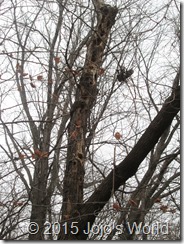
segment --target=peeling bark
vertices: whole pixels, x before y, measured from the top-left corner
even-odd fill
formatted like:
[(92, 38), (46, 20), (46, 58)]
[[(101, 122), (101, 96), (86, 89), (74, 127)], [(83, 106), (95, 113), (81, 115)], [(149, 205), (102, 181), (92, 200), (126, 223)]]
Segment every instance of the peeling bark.
[[(97, 86), (97, 80), (100, 67), (101, 69), (103, 55), (110, 31), (115, 22), (115, 18), (118, 11), (117, 9), (108, 5), (103, 5), (98, 11), (98, 20), (96, 28), (92, 34), (87, 49), (86, 58), (82, 74), (77, 88), (77, 92), (76, 100), (71, 108), (70, 121), (68, 128), (68, 143), (66, 167), (65, 171), (63, 192), (62, 221), (67, 221), (69, 225), (73, 220), (81, 214), (78, 211), (79, 207), (83, 202), (83, 193), (84, 177), (85, 171), (84, 171), (86, 139), (85, 139), (87, 131), (87, 123), (90, 117), (91, 110), (95, 102), (98, 91)], [(66, 235), (61, 232), (59, 239), (73, 239), (75, 236)]]

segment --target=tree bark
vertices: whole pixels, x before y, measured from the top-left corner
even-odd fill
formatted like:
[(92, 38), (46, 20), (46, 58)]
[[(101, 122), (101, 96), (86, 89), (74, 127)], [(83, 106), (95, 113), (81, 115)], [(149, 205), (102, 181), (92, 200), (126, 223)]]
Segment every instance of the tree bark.
[[(33, 135), (37, 143), (34, 142), (34, 146), (37, 151), (41, 153), (45, 153), (45, 156), (40, 154), (41, 155), (36, 155), (35, 164), (35, 168), (33, 182), (31, 188), (30, 199), (32, 203), (32, 208), (31, 213), (30, 222), (36, 222), (39, 228), (38, 232), (34, 234), (30, 233), (29, 236), (29, 240), (44, 240), (44, 234), (43, 234), (46, 218), (48, 207), (50, 203), (51, 195), (52, 194), (48, 195), (48, 191), (52, 192), (50, 186), (50, 190), (48, 186), (49, 162), (48, 158), (49, 154), (50, 146), (49, 144), (51, 136), (51, 132), (53, 127), (52, 119), (53, 121), (53, 116), (57, 101), (55, 99), (52, 91), (53, 87), (52, 83), (53, 71), (53, 63), (54, 53), (53, 51), (59, 34), (59, 30), (61, 29), (63, 17), (63, 7), (59, 6), (59, 13), (57, 27), (51, 45), (49, 61), (48, 79), (47, 90), (47, 110), (43, 116), (43, 120), (40, 124), (38, 132), (35, 125), (30, 123), (30, 127)], [(53, 191), (54, 187), (53, 178), (50, 184), (53, 184), (52, 191)]]
[[(127, 156), (115, 169), (115, 175), (114, 190), (116, 190), (123, 184), (132, 176), (135, 174), (139, 166), (144, 159), (151, 150), (156, 144), (161, 136), (164, 132), (171, 124), (174, 118), (180, 110), (180, 85), (175, 89), (174, 89), (170, 97), (166, 99), (165, 103), (164, 103), (162, 108), (146, 130), (142, 136), (132, 150)], [(84, 231), (89, 223), (91, 227), (98, 212), (100, 212), (106, 203), (111, 197), (112, 189), (113, 172), (110, 172), (106, 179), (102, 182), (98, 188), (92, 195), (85, 204), (82, 205), (78, 210), (80, 215), (79, 218), (74, 219), (73, 221), (77, 221), (78, 231), (77, 235), (71, 235), (71, 232), (69, 238), (72, 239), (85, 240), (89, 236), (85, 234)], [(178, 73), (177, 75), (178, 79), (179, 79)]]
[[(110, 31), (115, 22), (115, 19), (118, 9), (104, 4), (98, 10), (98, 20), (96, 28), (93, 32), (87, 48), (86, 58), (83, 70), (76, 92), (76, 98), (71, 108), (70, 121), (68, 128), (68, 138), (67, 159), (64, 179), (63, 194), (62, 217), (63, 222), (67, 221), (69, 226), (72, 222), (72, 219), (80, 215), (78, 211), (80, 205), (83, 203), (83, 188), (85, 171), (84, 171), (86, 140), (87, 127), (90, 116), (91, 110), (94, 105), (98, 91), (97, 86), (97, 80), (101, 68), (103, 55)], [(61, 232), (60, 239), (70, 239), (69, 235), (66, 235)], [(72, 235), (71, 239), (73, 239)]]

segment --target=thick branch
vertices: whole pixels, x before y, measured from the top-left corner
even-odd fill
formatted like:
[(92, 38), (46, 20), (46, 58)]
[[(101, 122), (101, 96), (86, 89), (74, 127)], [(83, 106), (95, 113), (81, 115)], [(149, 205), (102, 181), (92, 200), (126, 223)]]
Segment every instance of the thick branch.
[[(178, 88), (174, 91), (173, 91), (171, 96), (166, 100), (162, 108), (155, 118), (151, 123), (136, 145), (123, 161), (116, 167), (115, 172), (115, 179), (114, 186), (116, 190), (123, 184), (132, 176), (135, 174), (138, 168), (141, 163), (145, 158), (158, 141), (161, 136), (168, 127), (172, 122), (174, 118), (180, 109), (180, 87), (176, 87)], [(105, 204), (109, 199), (111, 195), (112, 189), (112, 184), (113, 172), (111, 172), (98, 188), (89, 199), (83, 206), (80, 211), (82, 218), (79, 222), (79, 227), (81, 231), (77, 239), (86, 239), (87, 237), (83, 232), (84, 228), (85, 229), (88, 221), (92, 225), (96, 217), (95, 213), (99, 212), (103, 208)]]

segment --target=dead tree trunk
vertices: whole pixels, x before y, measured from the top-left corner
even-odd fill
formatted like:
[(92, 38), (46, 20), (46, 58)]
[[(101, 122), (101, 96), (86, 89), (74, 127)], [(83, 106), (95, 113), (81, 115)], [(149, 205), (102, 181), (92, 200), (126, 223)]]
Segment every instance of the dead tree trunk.
[[(62, 217), (64, 222), (68, 221), (68, 226), (79, 214), (78, 210), (80, 205), (83, 203), (83, 193), (84, 171), (86, 139), (87, 126), (91, 111), (95, 102), (98, 91), (97, 86), (97, 80), (102, 63), (102, 58), (111, 28), (114, 25), (116, 16), (118, 9), (104, 4), (98, 10), (98, 20), (96, 28), (93, 33), (89, 42), (87, 49), (86, 59), (76, 93), (76, 99), (71, 109), (70, 122), (68, 128), (68, 143), (66, 167), (64, 179), (63, 196)], [(74, 235), (68, 235), (61, 231), (60, 239), (73, 239)]]

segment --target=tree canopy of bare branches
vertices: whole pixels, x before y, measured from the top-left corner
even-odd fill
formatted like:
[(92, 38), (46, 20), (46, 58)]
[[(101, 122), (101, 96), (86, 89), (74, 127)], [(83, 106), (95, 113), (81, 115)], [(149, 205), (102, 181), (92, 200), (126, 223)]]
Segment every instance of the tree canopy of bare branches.
[(64, 0), (12, 0), (0, 2), (0, 125), (0, 238), (5, 240), (180, 240), (180, 76), (180, 3), (174, 0), (160, 1), (108, 0), (76, 1)]

